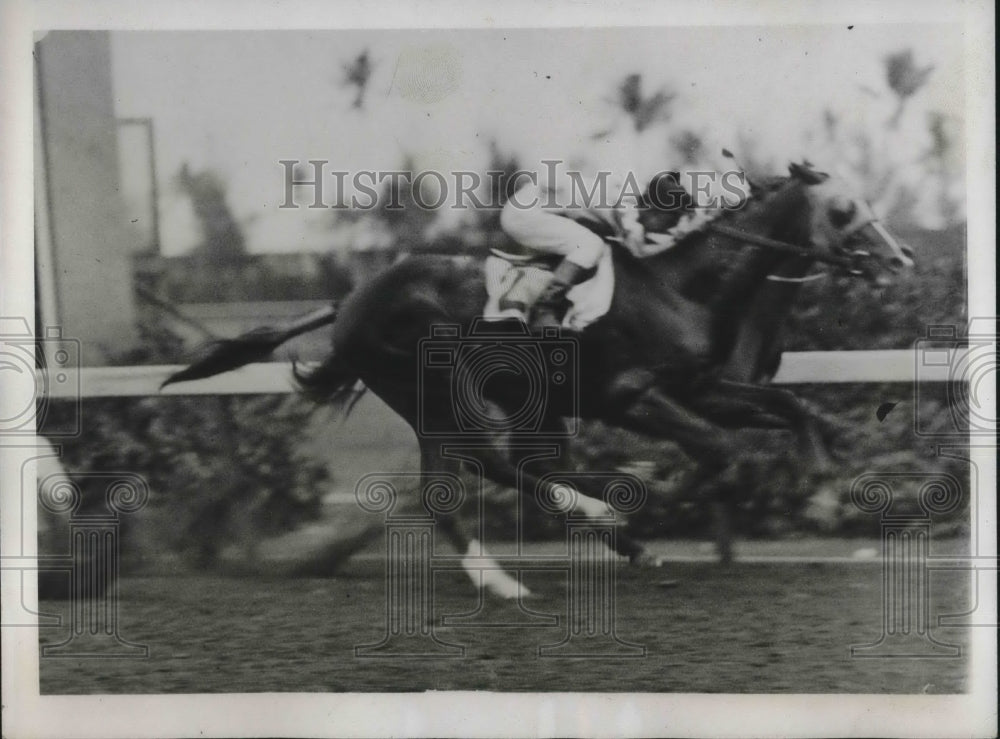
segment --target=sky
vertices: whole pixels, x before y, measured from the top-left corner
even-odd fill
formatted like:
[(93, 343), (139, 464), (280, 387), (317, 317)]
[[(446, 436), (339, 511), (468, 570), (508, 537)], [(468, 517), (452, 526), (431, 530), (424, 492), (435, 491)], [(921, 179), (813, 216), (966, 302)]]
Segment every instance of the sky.
[[(422, 169), (484, 169), (491, 139), (528, 165), (546, 158), (583, 161), (592, 166), (634, 169), (638, 176), (677, 165), (665, 160), (668, 134), (687, 128), (701, 135), (712, 150), (753, 145), (756, 156), (779, 163), (809, 158), (821, 166), (835, 167), (807, 137), (820, 131), (823, 109), (833, 109), (845, 123), (881, 128), (894, 106), (885, 81), (884, 56), (902, 49), (913, 48), (918, 65), (935, 67), (926, 87), (913, 97), (899, 131), (879, 143), (901, 161), (911, 161), (927, 150), (926, 113), (943, 111), (960, 131), (964, 111), (961, 27), (937, 25), (679, 27), (631, 29), (468, 29), (456, 31), (112, 31), (112, 64), (117, 116), (153, 118), (161, 199), (163, 253), (182, 254), (201, 238), (189, 204), (174, 182), (181, 165), (213, 170), (227, 183), (230, 206), (244, 225), (249, 249), (254, 252), (321, 250), (330, 246), (330, 213), (305, 209), (278, 209), (285, 196), (281, 159), (328, 159), (330, 170), (396, 169), (407, 155)], [(662, 87), (676, 94), (669, 124), (636, 138), (615, 114), (610, 100), (618, 83), (629, 73), (642, 73), (647, 93)], [(122, 139), (124, 191), (133, 208), (140, 208), (147, 176), (143, 152), (133, 139)], [(352, 91), (342, 87), (342, 66), (367, 49), (376, 64), (363, 109), (351, 109)], [(611, 130), (610, 136), (595, 140), (594, 133)]]

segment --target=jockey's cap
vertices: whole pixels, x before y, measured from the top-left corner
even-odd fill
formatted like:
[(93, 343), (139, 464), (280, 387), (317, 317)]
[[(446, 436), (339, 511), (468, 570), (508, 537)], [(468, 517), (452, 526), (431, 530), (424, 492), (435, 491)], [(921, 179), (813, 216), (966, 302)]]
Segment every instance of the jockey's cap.
[(662, 211), (679, 213), (692, 210), (694, 206), (694, 202), (691, 196), (680, 183), (680, 173), (672, 171), (659, 172), (649, 181), (640, 203), (640, 207)]

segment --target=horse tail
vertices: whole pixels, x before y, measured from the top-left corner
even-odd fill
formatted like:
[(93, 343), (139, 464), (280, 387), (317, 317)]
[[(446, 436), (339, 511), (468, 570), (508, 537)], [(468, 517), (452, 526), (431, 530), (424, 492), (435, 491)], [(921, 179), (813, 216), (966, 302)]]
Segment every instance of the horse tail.
[(334, 322), (339, 312), (334, 304), (302, 316), (286, 326), (278, 328), (264, 327), (253, 330), (233, 339), (226, 339), (211, 343), (209, 351), (204, 357), (170, 376), (161, 384), (160, 388), (176, 383), (206, 378), (239, 368), (251, 363), (266, 360), (277, 347), (295, 337)]
[[(380, 357), (386, 364), (411, 362), (417, 341), (427, 335), (432, 324), (450, 320), (447, 304), (442, 300), (440, 282), (444, 278), (456, 280), (453, 266), (427, 257), (411, 257), (394, 265), (354, 292), (344, 302), (333, 330), (332, 350), (321, 363), (314, 367), (302, 368), (293, 365), (293, 375), (302, 394), (315, 403), (337, 405), (347, 414), (367, 390), (358, 367), (371, 367), (374, 357)], [(368, 362), (359, 361), (360, 356), (368, 357)]]
[(331, 403), (344, 408), (345, 414), (349, 414), (351, 410), (366, 390), (357, 372), (334, 351), (317, 367), (300, 371), (297, 365), (293, 364), (292, 371), (299, 389), (305, 397), (316, 403)]

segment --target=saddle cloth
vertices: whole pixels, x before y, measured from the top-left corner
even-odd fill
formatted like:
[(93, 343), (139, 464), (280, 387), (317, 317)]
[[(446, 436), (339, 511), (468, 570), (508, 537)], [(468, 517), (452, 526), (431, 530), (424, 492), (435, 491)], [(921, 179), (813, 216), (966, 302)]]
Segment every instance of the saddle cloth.
[[(529, 264), (516, 264), (495, 255), (488, 256), (484, 266), (485, 280), (488, 298), (482, 317), (487, 320), (497, 320), (514, 317), (527, 321), (523, 311), (516, 308), (501, 309), (500, 301), (532, 305), (552, 279), (552, 271)], [(563, 320), (563, 327), (577, 331), (581, 330), (606, 314), (610, 308), (614, 292), (614, 272), (610, 246), (606, 245), (593, 276), (570, 289), (567, 294), (570, 306)]]

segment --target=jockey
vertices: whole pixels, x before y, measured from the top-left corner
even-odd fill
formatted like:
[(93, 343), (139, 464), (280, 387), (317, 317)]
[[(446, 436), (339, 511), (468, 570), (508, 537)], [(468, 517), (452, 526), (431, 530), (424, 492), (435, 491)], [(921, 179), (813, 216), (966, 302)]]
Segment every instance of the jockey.
[(684, 229), (676, 227), (693, 219), (694, 205), (692, 198), (680, 184), (677, 172), (662, 172), (653, 178), (637, 203), (622, 195), (622, 188), (606, 187), (609, 202), (585, 207), (571, 202), (562, 189), (554, 185), (530, 183), (518, 189), (501, 211), (500, 222), (502, 228), (526, 253), (511, 254), (495, 249), (496, 255), (517, 263), (523, 263), (549, 255), (557, 255), (563, 258), (554, 269), (551, 281), (532, 306), (525, 306), (532, 327), (559, 326), (565, 313), (567, 292), (592, 274), (605, 249), (605, 241), (598, 232), (614, 234), (635, 256), (640, 257), (669, 248)]

